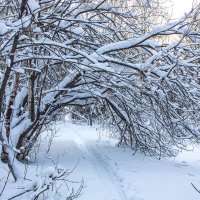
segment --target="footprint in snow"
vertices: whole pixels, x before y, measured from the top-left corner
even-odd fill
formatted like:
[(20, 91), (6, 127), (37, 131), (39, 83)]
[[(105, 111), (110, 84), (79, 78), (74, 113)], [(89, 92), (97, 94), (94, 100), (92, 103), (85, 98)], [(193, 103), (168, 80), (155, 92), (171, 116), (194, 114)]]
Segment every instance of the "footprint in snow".
[(195, 177), (195, 175), (191, 173), (186, 173), (190, 176)]
[(138, 172), (134, 170), (131, 172), (136, 173)]
[(180, 162), (182, 163), (175, 163), (173, 166), (182, 168), (180, 167), (186, 167), (190, 165), (185, 161)]

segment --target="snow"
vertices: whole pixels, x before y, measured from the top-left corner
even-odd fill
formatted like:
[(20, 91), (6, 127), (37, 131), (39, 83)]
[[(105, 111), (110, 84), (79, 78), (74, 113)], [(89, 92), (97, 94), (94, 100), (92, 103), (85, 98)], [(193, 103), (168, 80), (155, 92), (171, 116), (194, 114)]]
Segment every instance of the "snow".
[(9, 68), (10, 67), (11, 61), (10, 59), (6, 59), (6, 64)]
[(14, 71), (18, 73), (24, 74), (25, 72), (23, 68), (19, 67), (14, 67)]
[[(26, 178), (30, 179), (36, 171), (40, 174), (39, 178), (34, 179), (38, 185), (46, 176), (53, 174), (55, 169), (53, 166), (52, 160), (59, 163), (62, 166), (73, 171), (70, 175), (69, 180), (80, 183), (82, 177), (84, 181), (84, 186), (80, 200), (165, 200), (199, 200), (199, 195), (190, 184), (193, 183), (197, 188), (200, 187), (200, 160), (199, 158), (200, 148), (195, 148), (195, 151), (183, 152), (175, 158), (170, 158), (159, 160), (136, 153), (134, 156), (133, 151), (127, 148), (119, 147), (115, 146), (117, 141), (111, 133), (103, 131), (94, 127), (74, 124), (68, 120), (63, 124), (59, 123), (55, 126), (60, 129), (57, 136), (54, 140), (49, 154), (45, 153), (47, 140), (43, 138), (37, 161), (30, 164), (27, 168), (27, 173)], [(7, 186), (2, 199), (6, 199), (6, 195), (10, 195), (8, 191), (15, 192), (26, 183), (18, 181), (18, 188), (11, 180)], [(0, 167), (0, 179), (5, 180), (5, 166), (1, 162)], [(64, 188), (61, 193), (64, 200)], [(3, 181), (0, 181), (0, 188), (2, 187)]]
[(46, 94), (43, 99), (43, 103), (44, 105), (49, 103), (55, 100), (54, 98), (59, 91), (65, 89), (65, 86), (71, 82), (71, 81), (79, 74), (75, 73), (72, 75), (67, 76), (64, 80), (59, 83), (59, 85), (54, 88), (53, 89), (53, 90)]
[(28, 0), (28, 5), (30, 9), (33, 13), (39, 10), (40, 8), (40, 6), (38, 2), (34, 0)]
[(7, 31), (8, 33), (9, 28), (10, 27), (6, 26), (3, 22), (0, 22), (0, 36), (4, 35)]
[(28, 15), (20, 19), (13, 23), (13, 26), (19, 28), (19, 29), (22, 28), (26, 28), (30, 25), (31, 21), (31, 15)]
[[(24, 119), (20, 124), (16, 126), (12, 129), (11, 130), (10, 138), (12, 146), (16, 146), (19, 138), (22, 132), (27, 129), (27, 128), (31, 126), (32, 123), (30, 119)], [(26, 115), (28, 114), (27, 112)]]
[(140, 37), (136, 38), (128, 39), (129, 40), (124, 40), (108, 44), (101, 47), (97, 50), (98, 55), (99, 54), (104, 54), (115, 51), (119, 50), (126, 49), (133, 47), (135, 47), (141, 45), (149, 45), (156, 48), (161, 45), (159, 45), (159, 44), (148, 39), (154, 36), (154, 35), (158, 35), (163, 32), (167, 32), (169, 30), (173, 29), (176, 25), (180, 23), (181, 20), (179, 20), (172, 23), (166, 24), (168, 25), (161, 26), (157, 28), (154, 29), (148, 33), (147, 33)]
[(84, 33), (84, 32), (83, 28), (79, 27), (77, 27), (73, 29), (73, 32), (78, 35), (83, 35)]
[(36, 33), (41, 33), (42, 32), (41, 28), (37, 27), (38, 28), (33, 29), (33, 32)]

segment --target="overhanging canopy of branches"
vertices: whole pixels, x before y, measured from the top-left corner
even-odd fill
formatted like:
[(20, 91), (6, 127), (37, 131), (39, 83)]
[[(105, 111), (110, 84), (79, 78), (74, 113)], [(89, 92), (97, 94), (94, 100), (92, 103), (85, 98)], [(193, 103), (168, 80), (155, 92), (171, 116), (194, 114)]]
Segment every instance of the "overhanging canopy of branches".
[[(189, 14), (179, 20), (156, 28), (152, 26), (145, 31), (140, 25), (144, 18), (136, 8), (131, 12), (125, 12), (114, 6), (105, 0), (97, 1), (76, 0), (48, 1), (22, 0), (21, 2), (13, 0), (2, 0), (0, 8), (0, 82), (1, 140), (4, 145), (5, 153), (13, 156), (17, 154), (19, 160), (24, 160), (37, 139), (43, 126), (51, 122), (58, 113), (67, 106), (91, 106), (95, 112), (102, 115), (109, 126), (113, 126), (119, 134), (121, 144), (125, 144), (149, 154), (158, 156), (167, 155), (173, 155), (178, 148), (185, 148), (188, 142), (195, 143), (199, 141), (199, 101), (200, 97), (199, 76), (200, 58), (199, 41), (200, 37), (199, 26), (199, 5), (195, 6)], [(152, 0), (152, 7), (145, 8), (150, 12), (154, 4)]]

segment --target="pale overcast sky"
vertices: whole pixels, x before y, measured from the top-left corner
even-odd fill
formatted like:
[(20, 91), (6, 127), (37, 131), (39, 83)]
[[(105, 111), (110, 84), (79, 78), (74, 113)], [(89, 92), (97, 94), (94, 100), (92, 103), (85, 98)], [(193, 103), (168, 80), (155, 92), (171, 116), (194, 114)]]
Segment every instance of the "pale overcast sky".
[(174, 5), (173, 8), (173, 17), (176, 18), (181, 16), (186, 12), (190, 11), (190, 10), (192, 7), (192, 3), (195, 2), (200, 3), (200, 0), (171, 0)]

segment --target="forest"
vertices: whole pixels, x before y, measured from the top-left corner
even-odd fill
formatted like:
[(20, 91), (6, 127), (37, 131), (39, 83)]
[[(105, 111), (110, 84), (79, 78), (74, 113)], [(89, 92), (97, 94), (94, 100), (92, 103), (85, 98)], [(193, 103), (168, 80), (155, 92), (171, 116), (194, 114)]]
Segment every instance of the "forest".
[[(191, 10), (178, 19), (173, 19), (165, 0), (31, 0), (0, 0), (0, 148), (1, 158), (0, 165), (7, 169), (8, 176), (2, 177), (0, 172), (0, 199), (67, 199), (71, 200), (80, 197), (84, 190), (83, 182), (79, 183), (77, 189), (72, 188), (66, 196), (58, 195), (51, 198), (48, 192), (58, 194), (59, 187), (54, 186), (60, 181), (64, 183), (71, 172), (64, 168), (59, 168), (56, 161), (51, 158), (54, 167), (47, 171), (36, 184), (31, 178), (29, 185), (16, 193), (8, 194), (11, 189), (10, 181), (14, 184), (27, 181), (24, 175), (20, 174), (20, 169), (25, 175), (27, 166), (31, 165), (34, 153), (37, 145), (47, 142), (50, 150), (57, 131), (54, 125), (61, 121), (65, 121), (66, 117), (76, 124), (94, 127), (98, 126), (101, 130), (106, 131), (117, 140), (117, 148), (124, 148), (135, 154), (140, 154), (146, 157), (152, 157), (158, 160), (177, 156), (181, 152), (199, 145), (200, 137), (200, 3), (194, 2)], [(199, 197), (198, 185), (192, 184), (194, 192)], [(73, 129), (72, 125), (66, 125), (66, 135)], [(43, 136), (47, 131), (49, 136), (49, 142)], [(134, 199), (125, 197), (119, 199)], [(84, 149), (85, 154), (89, 155)]]

